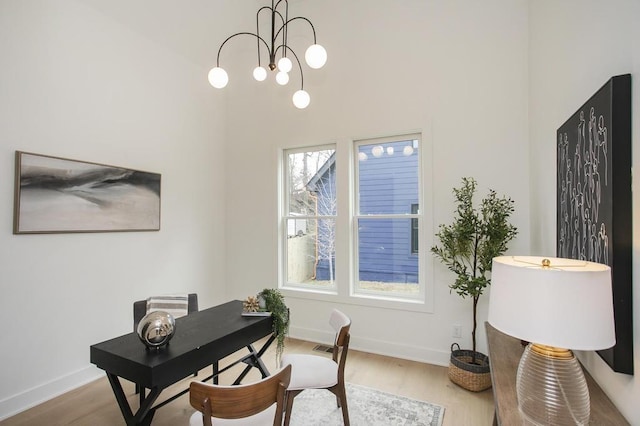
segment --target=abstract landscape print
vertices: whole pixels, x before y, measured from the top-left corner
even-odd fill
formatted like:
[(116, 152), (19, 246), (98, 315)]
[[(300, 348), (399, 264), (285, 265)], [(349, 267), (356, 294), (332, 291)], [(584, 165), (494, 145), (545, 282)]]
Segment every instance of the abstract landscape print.
[(160, 194), (161, 174), (152, 173), (105, 165), (24, 152), (16, 151), (16, 169), (14, 211), (14, 234), (37, 233), (106, 232), (121, 231), (156, 231), (160, 229)]

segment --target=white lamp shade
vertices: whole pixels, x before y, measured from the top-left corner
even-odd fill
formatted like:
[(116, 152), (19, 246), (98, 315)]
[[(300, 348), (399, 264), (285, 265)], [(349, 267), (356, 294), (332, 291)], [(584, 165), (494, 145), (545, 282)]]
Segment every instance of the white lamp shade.
[(322, 68), (325, 64), (327, 60), (327, 53), (325, 49), (321, 45), (317, 44), (313, 44), (306, 50), (305, 55), (305, 60), (309, 67), (316, 69)]
[(211, 85), (216, 88), (223, 88), (227, 85), (228, 81), (228, 75), (225, 70), (219, 67), (214, 67), (209, 71), (208, 75), (208, 79)]
[(299, 90), (294, 93), (293, 98), (293, 102), (296, 107), (300, 109), (303, 109), (307, 107), (310, 103), (310, 98), (309, 94), (305, 91), (303, 90)]
[(280, 71), (276, 75), (276, 82), (281, 85), (286, 85), (289, 81), (289, 77), (288, 73)]
[[(529, 256), (504, 256), (494, 258), (492, 267), (488, 321), (494, 327), (504, 333), (520, 339), (539, 344), (575, 350), (598, 350), (612, 347), (615, 343), (615, 335), (610, 267), (602, 264), (570, 259)], [(542, 259), (550, 259), (550, 267), (542, 267)]]
[(292, 67), (292, 62), (289, 58), (285, 57), (283, 57), (278, 60), (277, 66), (280, 72), (281, 71), (287, 73), (291, 71)]
[(257, 66), (253, 71), (253, 76), (255, 80), (259, 81), (263, 81), (265, 80), (267, 76), (267, 72), (265, 68), (260, 66)]

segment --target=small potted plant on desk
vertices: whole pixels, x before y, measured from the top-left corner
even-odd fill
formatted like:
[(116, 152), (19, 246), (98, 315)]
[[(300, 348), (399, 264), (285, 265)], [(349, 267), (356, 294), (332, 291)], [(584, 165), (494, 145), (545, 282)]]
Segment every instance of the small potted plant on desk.
[(456, 275), (456, 280), (448, 287), (463, 298), (471, 297), (473, 302), (472, 350), (453, 350), (457, 343), (453, 343), (449, 369), (449, 377), (455, 383), (470, 391), (480, 391), (491, 387), (491, 380), (488, 359), (486, 355), (476, 351), (477, 305), (480, 297), (491, 282), (489, 275), (494, 257), (502, 255), (507, 249), (507, 245), (517, 234), (517, 229), (507, 221), (514, 210), (512, 198), (498, 197), (495, 191), (490, 190), (488, 196), (481, 200), (479, 208), (474, 207), (473, 198), (476, 191), (477, 182), (472, 178), (462, 178), (462, 188), (453, 189), (457, 205), (453, 223), (449, 225), (440, 225), (436, 236), (440, 241), (440, 245), (436, 245), (431, 248), (432, 253)]

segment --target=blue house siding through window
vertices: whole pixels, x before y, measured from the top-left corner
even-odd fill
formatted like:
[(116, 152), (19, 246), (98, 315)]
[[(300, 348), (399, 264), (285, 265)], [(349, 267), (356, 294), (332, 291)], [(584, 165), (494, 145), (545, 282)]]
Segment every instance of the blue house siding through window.
[[(418, 283), (417, 232), (414, 231), (415, 222), (410, 218), (383, 218), (369, 219), (365, 215), (374, 214), (407, 214), (416, 213), (418, 201), (418, 156), (416, 151), (411, 155), (403, 155), (396, 142), (388, 145), (382, 144), (383, 154), (377, 157), (366, 152), (366, 160), (359, 160), (359, 193), (360, 217), (357, 224), (359, 239), (359, 281), (371, 281), (401, 283)], [(335, 169), (332, 164), (319, 171), (324, 174), (313, 179), (313, 189), (319, 200), (319, 206), (323, 205), (321, 197), (329, 192), (320, 186), (331, 183), (335, 189)], [(316, 277), (319, 281), (329, 279), (329, 260), (322, 257), (317, 263)], [(386, 148), (392, 144), (396, 149), (390, 153)], [(364, 145), (361, 149), (370, 149), (370, 146)], [(406, 145), (411, 145), (413, 141), (406, 141)], [(332, 157), (327, 162), (336, 161)], [(319, 214), (327, 213), (319, 210)], [(335, 259), (331, 264), (335, 266)]]

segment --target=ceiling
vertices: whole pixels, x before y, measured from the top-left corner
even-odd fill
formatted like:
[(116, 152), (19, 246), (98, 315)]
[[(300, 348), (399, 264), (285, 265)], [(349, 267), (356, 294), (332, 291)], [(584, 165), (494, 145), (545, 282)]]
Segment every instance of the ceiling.
[(268, 4), (268, 0), (187, 0), (181, 1), (165, 0), (74, 0), (98, 11), (127, 28), (181, 55), (200, 66), (208, 68), (215, 64), (215, 57), (220, 43), (229, 35), (239, 31), (250, 30), (255, 24), (255, 12), (261, 7)]

